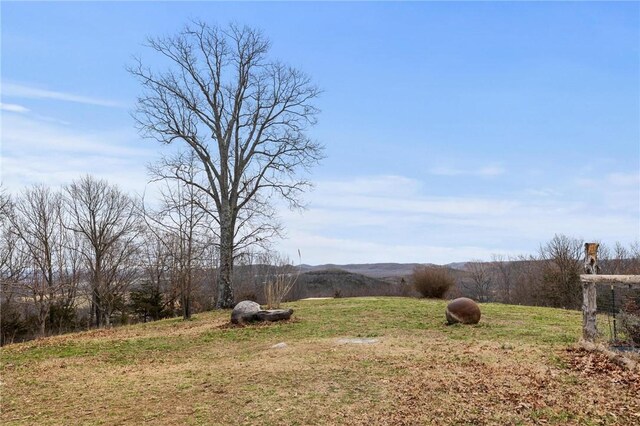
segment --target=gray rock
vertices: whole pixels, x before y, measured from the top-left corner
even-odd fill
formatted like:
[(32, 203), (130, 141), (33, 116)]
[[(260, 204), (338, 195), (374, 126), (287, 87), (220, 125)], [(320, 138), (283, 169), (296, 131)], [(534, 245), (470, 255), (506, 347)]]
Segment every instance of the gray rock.
[(259, 304), (255, 302), (251, 301), (240, 301), (234, 308), (231, 314), (231, 322), (234, 324), (239, 324), (244, 322), (251, 321), (253, 317), (256, 313), (260, 312), (261, 308)]
[(276, 310), (262, 310), (253, 314), (249, 320), (250, 321), (269, 321), (271, 322), (290, 319), (290, 318), (293, 313), (293, 309), (278, 309)]
[(261, 310), (260, 306), (258, 303), (251, 301), (240, 301), (234, 308), (231, 314), (231, 322), (234, 324), (240, 324), (248, 322), (261, 321), (273, 321), (288, 320), (293, 313), (293, 309)]
[(337, 340), (338, 345), (339, 344), (373, 344), (378, 342), (378, 340), (373, 338), (342, 338)]
[(273, 349), (283, 349), (287, 347), (288, 345), (284, 342), (280, 342), (282, 343), (278, 343), (270, 347)]

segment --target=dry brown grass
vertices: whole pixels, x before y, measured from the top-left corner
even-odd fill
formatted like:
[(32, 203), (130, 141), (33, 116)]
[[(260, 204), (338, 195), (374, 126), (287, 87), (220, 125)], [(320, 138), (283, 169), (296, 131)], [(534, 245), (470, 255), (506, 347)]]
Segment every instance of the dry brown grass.
[[(199, 424), (348, 425), (479, 424), (636, 424), (640, 419), (640, 392), (638, 375), (599, 358), (596, 370), (579, 350), (568, 351), (562, 341), (579, 329), (579, 313), (484, 304), (483, 321), (479, 326), (444, 326), (443, 303), (421, 300), (379, 298), (306, 301), (294, 304), (296, 321), (257, 327), (225, 327), (228, 312), (204, 314), (189, 323), (174, 320), (113, 330), (89, 332), (7, 347), (2, 350), (2, 412), (0, 420), (4, 424)], [(375, 337), (379, 343), (368, 345), (337, 344), (338, 337)], [(537, 317), (548, 312), (569, 323), (554, 328), (538, 324)], [(270, 348), (282, 340), (288, 344), (283, 350)], [(537, 328), (551, 330), (538, 336)], [(359, 321), (368, 312), (368, 321)]]

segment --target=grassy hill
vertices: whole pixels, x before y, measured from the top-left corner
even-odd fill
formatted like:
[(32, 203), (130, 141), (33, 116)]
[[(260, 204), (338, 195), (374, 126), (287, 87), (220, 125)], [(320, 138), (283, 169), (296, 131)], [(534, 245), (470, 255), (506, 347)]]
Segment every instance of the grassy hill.
[[(295, 309), (295, 319), (285, 323), (233, 327), (228, 324), (229, 311), (200, 314), (188, 322), (175, 319), (133, 326), (54, 337), (2, 348), (1, 424), (250, 424), (290, 425), (363, 424), (637, 424), (640, 419), (640, 380), (636, 374), (624, 370), (593, 354), (567, 349), (580, 337), (580, 312), (493, 304), (482, 305), (483, 317), (477, 326), (444, 326), (444, 301), (381, 297), (300, 301), (286, 305)], [(371, 344), (345, 343), (344, 338), (374, 338)], [(272, 348), (283, 341), (286, 347)]]

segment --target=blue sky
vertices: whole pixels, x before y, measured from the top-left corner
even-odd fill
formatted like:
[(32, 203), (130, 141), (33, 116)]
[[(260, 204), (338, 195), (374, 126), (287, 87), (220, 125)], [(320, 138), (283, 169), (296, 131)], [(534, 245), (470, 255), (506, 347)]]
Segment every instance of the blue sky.
[(1, 2), (2, 182), (12, 192), (37, 181), (59, 186), (86, 173), (109, 179), (131, 193), (143, 193), (147, 180), (145, 165), (160, 157), (162, 147), (137, 135), (130, 114), (141, 87), (124, 69), (134, 54), (153, 66), (155, 59), (142, 45), (146, 37), (174, 34), (192, 17), (223, 25), (232, 21), (260, 28), (272, 41), (271, 55), (303, 70), (325, 91), (317, 103), (322, 112), (311, 136), (325, 144), (327, 158), (310, 175), (317, 188), (305, 197), (310, 207), (302, 213), (282, 209), (280, 215), (289, 237), (276, 245), (291, 256), (300, 248), (305, 263), (418, 262), (446, 263), (477, 258), (488, 260), (492, 253), (516, 254), (533, 252), (557, 232), (587, 239), (629, 244), (640, 237), (640, 3), (604, 3), (218, 3), (196, 2), (37, 3)]

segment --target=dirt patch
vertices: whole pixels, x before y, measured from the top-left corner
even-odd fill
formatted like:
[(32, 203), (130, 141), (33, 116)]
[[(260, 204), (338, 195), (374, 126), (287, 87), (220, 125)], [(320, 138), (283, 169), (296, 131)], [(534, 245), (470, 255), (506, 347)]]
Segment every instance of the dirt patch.
[(234, 329), (253, 328), (258, 329), (271, 327), (280, 324), (291, 324), (301, 322), (301, 320), (297, 318), (292, 318), (287, 320), (273, 321), (274, 322), (268, 321), (258, 322), (244, 323), (234, 324), (230, 322), (226, 322), (219, 324), (214, 327), (216, 329), (225, 330)]

